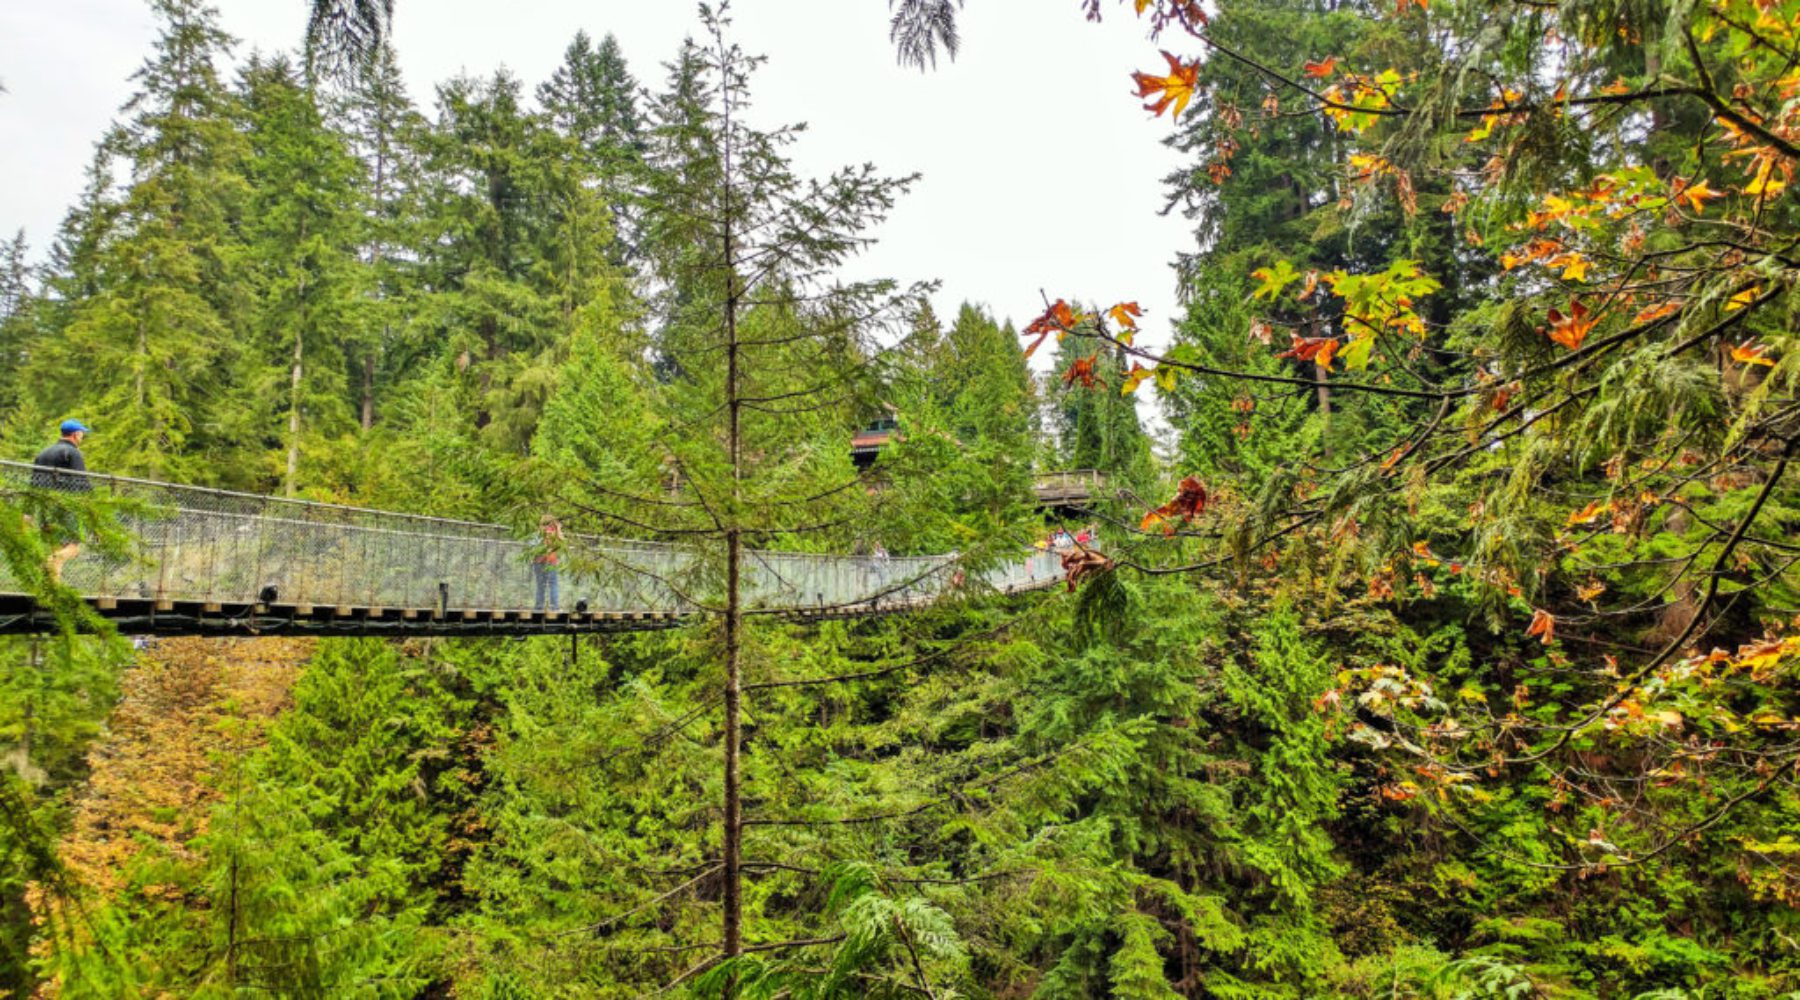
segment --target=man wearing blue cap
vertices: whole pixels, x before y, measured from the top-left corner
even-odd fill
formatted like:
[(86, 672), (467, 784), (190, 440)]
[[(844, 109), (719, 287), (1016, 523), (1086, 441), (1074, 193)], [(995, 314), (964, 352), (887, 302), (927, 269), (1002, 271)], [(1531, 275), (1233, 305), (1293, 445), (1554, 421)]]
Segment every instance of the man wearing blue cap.
[[(60, 424), (61, 438), (38, 454), (31, 483), (34, 487), (72, 492), (89, 492), (93, 487), (85, 475), (86, 465), (79, 446), (89, 428), (79, 420), (67, 419)], [(52, 579), (60, 580), (62, 567), (79, 553), (81, 533), (78, 521), (71, 513), (53, 519), (60, 546), (46, 564)]]

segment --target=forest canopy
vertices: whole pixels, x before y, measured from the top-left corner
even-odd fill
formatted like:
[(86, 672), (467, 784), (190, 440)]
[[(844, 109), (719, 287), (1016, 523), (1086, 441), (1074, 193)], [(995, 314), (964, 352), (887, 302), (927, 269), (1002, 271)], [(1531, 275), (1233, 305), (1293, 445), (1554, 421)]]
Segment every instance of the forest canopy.
[[(1800, 153), (1800, 0), (1623, 3), (1094, 0), (1020, 17), (1131, 18), (1152, 37), (1118, 112), (1154, 120), (1184, 161), (1164, 192), (1194, 232), (1176, 267), (1184, 313), (1154, 331), (1129, 288), (933, 311), (925, 284), (840, 276), (916, 180), (864, 166), (804, 177), (790, 157), (798, 130), (749, 125), (759, 56), (737, 48), (730, 12), (701, 7), (693, 38), (642, 82), (614, 37), (578, 34), (548, 80), (459, 76), (417, 101), (399, 77), (389, 3), (319, 1), (300, 51), (230, 61), (232, 41), (202, 0), (151, 0), (161, 32), (42, 264), (19, 238), (0, 259), (0, 438), (22, 456), (79, 404), (94, 466), (179, 481), (534, 526), (548, 512), (578, 531), (686, 546), (701, 620), (676, 630), (592, 639), (167, 640), (135, 652), (57, 581), (31, 489), (0, 494), (0, 543), (12, 579), (62, 616), (63, 631), (0, 648), (0, 996), (613, 997), (1770, 998), (1800, 996), (1800, 606), (1796, 592), (1795, 211), (1787, 194)], [(967, 587), (917, 613), (796, 624), (757, 616), (739, 591), (747, 551), (953, 553), (974, 575), (1062, 531), (1068, 587), (1016, 596)], [(981, 58), (957, 36), (960, 1), (896, 0), (887, 23), (902, 62)], [(1085, 500), (1040, 503), (1036, 477), (1071, 468), (1100, 474)], [(872, 423), (892, 431), (870, 469), (853, 463), (848, 441)], [(104, 552), (115, 510), (72, 504)], [(1137, 397), (1153, 393), (1169, 433), (1153, 442)]]

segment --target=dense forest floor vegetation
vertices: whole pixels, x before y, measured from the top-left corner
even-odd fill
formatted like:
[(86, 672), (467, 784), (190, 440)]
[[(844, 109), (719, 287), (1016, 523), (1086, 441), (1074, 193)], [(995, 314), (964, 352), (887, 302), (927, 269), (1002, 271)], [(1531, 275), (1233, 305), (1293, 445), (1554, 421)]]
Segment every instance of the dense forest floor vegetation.
[[(508, 523), (532, 539), (546, 514), (575, 530), (689, 546), (693, 571), (665, 583), (710, 612), (686, 629), (600, 638), (160, 640), (141, 650), (90, 620), (45, 564), (75, 523), (98, 553), (119, 540), (114, 502), (27, 489), (0, 496), (0, 550), (12, 579), (60, 614), (62, 634), (0, 640), (0, 997), (537, 997), (682, 995), (781, 998), (1800, 998), (1800, 613), (1792, 459), (1800, 428), (1793, 312), (1800, 218), (1786, 191), (1800, 156), (1800, 0), (1538, 3), (1091, 0), (1090, 16), (1138, 17), (1170, 51), (1135, 82), (1189, 165), (1167, 183), (1197, 233), (1178, 269), (1186, 306), (1161, 350), (1146, 349), (1135, 304), (1058, 300), (1020, 331), (975, 305), (935, 316), (922, 286), (835, 277), (911, 184), (868, 167), (804, 179), (786, 157), (799, 132), (747, 125), (755, 64), (711, 9), (649, 87), (635, 81), (615, 40), (577, 36), (550, 80), (458, 77), (417, 103), (398, 73), (375, 5), (318, 0), (314, 54), (241, 58), (203, 0), (151, 0), (162, 32), (43, 262), (17, 239), (0, 258), (0, 441), (22, 458), (66, 415), (88, 422), (91, 468)], [(800, 626), (759, 617), (739, 591), (752, 549), (958, 554), (967, 573), (944, 602), (914, 614)], [(1074, 534), (1067, 591), (1004, 597), (965, 583), (1064, 526)], [(956, 3), (896, 0), (892, 27), (905, 59), (952, 39)], [(1036, 472), (1097, 468), (1107, 487), (1079, 512), (1034, 504)], [(871, 470), (852, 464), (849, 437), (878, 419), (897, 428)], [(1154, 384), (1171, 430), (1154, 449), (1131, 394)], [(319, 51), (342, 72), (313, 79)]]

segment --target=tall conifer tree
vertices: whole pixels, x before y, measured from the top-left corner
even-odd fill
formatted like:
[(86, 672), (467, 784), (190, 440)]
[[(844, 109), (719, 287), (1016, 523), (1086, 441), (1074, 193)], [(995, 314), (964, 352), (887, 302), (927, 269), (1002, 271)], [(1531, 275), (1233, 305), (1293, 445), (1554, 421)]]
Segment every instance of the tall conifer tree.
[(383, 393), (403, 382), (423, 352), (404, 336), (415, 308), (423, 185), (420, 143), (426, 124), (408, 96), (391, 43), (382, 43), (333, 109), (338, 126), (363, 168), (363, 220), (361, 254), (368, 271), (364, 293), (370, 298), (370, 315), (359, 342), (352, 346), (352, 378), (356, 387), (358, 419), (364, 432), (372, 429), (380, 413)]
[[(68, 327), (37, 352), (29, 380), (37, 413), (82, 412), (99, 429), (92, 448), (98, 466), (205, 482), (219, 479), (218, 465), (204, 457), (223, 445), (217, 426), (218, 375), (230, 370), (246, 317), (241, 247), (235, 231), (246, 187), (241, 174), (244, 144), (215, 64), (232, 41), (216, 24), (216, 13), (200, 0), (154, 0), (152, 7), (161, 24), (154, 54), (136, 76), (141, 88), (130, 100), (114, 145), (131, 169), (118, 212), (119, 226), (94, 254), (95, 293), (73, 305)], [(74, 382), (67, 377), (78, 357), (89, 377)]]
[[(253, 322), (258, 350), (246, 353), (239, 385), (250, 390), (240, 413), (254, 416), (239, 436), (252, 441), (278, 439), (278, 480), (283, 495), (294, 496), (302, 484), (301, 451), (323, 451), (323, 442), (341, 439), (351, 425), (351, 397), (345, 384), (351, 346), (363, 343), (365, 270), (356, 257), (361, 220), (357, 164), (338, 136), (329, 130), (296, 68), (279, 59), (267, 62), (254, 59), (245, 71), (242, 88), (250, 150), (245, 173), (252, 189), (245, 221), (248, 275), (256, 292)], [(284, 366), (286, 379), (269, 384)]]

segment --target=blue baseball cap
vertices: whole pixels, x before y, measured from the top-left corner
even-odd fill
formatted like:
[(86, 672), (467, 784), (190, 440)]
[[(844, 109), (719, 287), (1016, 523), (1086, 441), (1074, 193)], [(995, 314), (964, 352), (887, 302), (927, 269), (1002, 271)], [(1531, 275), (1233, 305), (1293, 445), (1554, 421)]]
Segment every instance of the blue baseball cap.
[(63, 421), (60, 425), (60, 432), (65, 435), (77, 432), (90, 433), (91, 429), (80, 421), (72, 418)]

